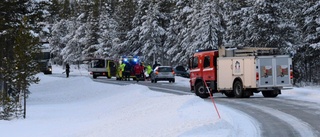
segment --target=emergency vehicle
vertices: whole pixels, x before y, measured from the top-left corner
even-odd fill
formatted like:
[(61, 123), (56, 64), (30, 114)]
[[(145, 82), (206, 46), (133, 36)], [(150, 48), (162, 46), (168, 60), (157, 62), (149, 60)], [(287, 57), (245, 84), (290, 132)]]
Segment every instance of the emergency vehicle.
[[(125, 63), (125, 64), (130, 66), (131, 70), (130, 77), (131, 78), (134, 80), (136, 80), (136, 76), (133, 69), (134, 67), (134, 65), (142, 63), (143, 65), (142, 59), (138, 56), (122, 56), (121, 58), (120, 56), (119, 63), (120, 64)], [(143, 76), (138, 80), (143, 81), (145, 80), (145, 76)], [(117, 76), (117, 80), (120, 80), (120, 78), (118, 74)], [(122, 74), (123, 76), (125, 75), (123, 74)]]
[(113, 59), (95, 58), (91, 58), (93, 59), (89, 59), (85, 60), (88, 61), (88, 70), (94, 79), (95, 79), (100, 76), (103, 76), (109, 78), (107, 79), (111, 79), (111, 77), (117, 77), (117, 71), (118, 65), (119, 65), (117, 61)]
[(190, 85), (191, 91), (195, 92), (196, 95), (202, 98), (207, 98), (210, 94), (208, 93), (220, 93), (224, 94), (228, 97), (245, 98), (249, 97), (256, 93), (262, 92), (264, 97), (276, 97), (281, 93), (281, 89), (292, 86), (293, 75), (292, 70), (292, 58), (288, 55), (282, 55), (278, 54), (278, 50), (274, 48), (230, 48), (220, 47), (219, 50), (205, 50), (196, 52), (189, 60), (190, 78)]

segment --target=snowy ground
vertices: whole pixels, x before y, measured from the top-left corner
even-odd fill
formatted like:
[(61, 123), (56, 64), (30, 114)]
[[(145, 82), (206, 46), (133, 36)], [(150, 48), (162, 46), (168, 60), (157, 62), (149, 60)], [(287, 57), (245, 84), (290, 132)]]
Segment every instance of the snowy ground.
[[(153, 91), (144, 86), (133, 84), (125, 86), (111, 85), (102, 83), (94, 82), (88, 77), (88, 73), (85, 69), (79, 70), (72, 67), (71, 70), (70, 78), (65, 78), (62, 68), (55, 66), (52, 75), (37, 74), (42, 79), (39, 84), (32, 85), (30, 89), (31, 94), (27, 101), (27, 118), (8, 121), (0, 121), (1, 136), (6, 137), (102, 137), (106, 136), (115, 137), (152, 137), (194, 136), (201, 137), (209, 136), (222, 137), (236, 137), (240, 136), (253, 137), (260, 136), (259, 126), (256, 121), (249, 116), (243, 113), (221, 105), (217, 101), (217, 106), (221, 116), (220, 120), (212, 103), (199, 98), (193, 95), (177, 95)], [(280, 95), (288, 98), (306, 100), (314, 102), (320, 102), (320, 88), (295, 88)], [(180, 86), (189, 86), (187, 78), (176, 77), (176, 84)], [(237, 120), (232, 118), (237, 116)]]

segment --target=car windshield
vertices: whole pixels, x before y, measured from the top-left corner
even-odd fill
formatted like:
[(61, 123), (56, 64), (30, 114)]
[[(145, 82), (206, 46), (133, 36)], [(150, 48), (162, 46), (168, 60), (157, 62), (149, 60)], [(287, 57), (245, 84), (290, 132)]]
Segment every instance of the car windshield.
[(171, 72), (172, 70), (172, 68), (170, 67), (159, 67), (158, 70), (158, 72)]
[(102, 60), (98, 59), (100, 60), (92, 60), (93, 64), (92, 62), (92, 67), (95, 68), (104, 68), (105, 64), (105, 61), (101, 59)]

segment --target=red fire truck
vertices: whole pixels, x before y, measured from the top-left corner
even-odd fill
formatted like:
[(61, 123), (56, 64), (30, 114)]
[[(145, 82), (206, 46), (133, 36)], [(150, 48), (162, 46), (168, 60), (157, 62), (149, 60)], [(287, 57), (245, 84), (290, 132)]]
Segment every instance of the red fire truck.
[(281, 93), (281, 89), (292, 86), (293, 73), (292, 72), (292, 58), (288, 55), (282, 55), (278, 54), (277, 49), (271, 48), (227, 48), (222, 47), (217, 50), (212, 50), (198, 51), (189, 59), (190, 79), (190, 85), (191, 91), (195, 92), (196, 95), (202, 98), (206, 98), (209, 97), (209, 93), (220, 93), (224, 94), (228, 97), (245, 98), (249, 97), (256, 93), (262, 92), (264, 97), (276, 97)]

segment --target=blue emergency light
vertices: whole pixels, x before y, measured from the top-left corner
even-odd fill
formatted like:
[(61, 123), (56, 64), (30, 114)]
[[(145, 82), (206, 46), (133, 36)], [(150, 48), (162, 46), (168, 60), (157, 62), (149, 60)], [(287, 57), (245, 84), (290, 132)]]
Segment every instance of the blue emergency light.
[(135, 63), (136, 62), (139, 60), (136, 58), (133, 59)]

